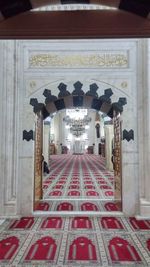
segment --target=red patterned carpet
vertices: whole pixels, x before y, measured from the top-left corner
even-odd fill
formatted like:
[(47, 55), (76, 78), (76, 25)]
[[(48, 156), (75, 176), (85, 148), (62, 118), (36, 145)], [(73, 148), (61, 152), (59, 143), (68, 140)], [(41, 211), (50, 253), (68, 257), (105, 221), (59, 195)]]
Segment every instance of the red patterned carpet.
[(114, 202), (114, 178), (113, 173), (105, 169), (104, 159), (100, 156), (92, 155), (84, 154), (86, 155), (55, 155), (51, 156), (50, 167), (50, 173), (45, 178), (43, 182), (43, 190), (44, 196), (42, 201), (37, 208), (37, 210), (50, 211), (114, 211), (118, 211), (121, 209)]
[[(45, 178), (43, 183), (44, 195), (44, 200), (40, 202), (37, 211), (57, 211), (55, 216), (33, 217), (25, 217), (14, 219), (0, 220), (0, 267), (8, 266), (15, 267), (34, 267), (92, 267), (109, 267), (114, 266), (118, 267), (141, 266), (150, 266), (150, 220), (138, 220), (134, 217), (126, 218), (122, 216), (112, 216), (104, 215), (91, 216), (91, 212), (104, 211), (119, 211), (118, 205), (114, 202), (113, 193), (113, 174), (105, 170), (104, 161), (98, 156), (90, 155), (78, 156), (80, 155), (66, 155), (62, 156), (56, 156), (52, 157), (50, 174)], [(81, 214), (68, 216), (71, 211), (78, 211), (87, 212), (86, 215)], [(68, 212), (66, 218), (64, 211)]]
[(25, 217), (18, 219), (6, 219), (0, 226), (0, 266), (13, 266), (11, 267), (20, 266), (34, 266), (72, 267), (79, 266), (89, 267), (94, 266), (99, 267), (122, 266), (120, 267), (133, 266), (150, 266), (150, 220), (138, 220), (132, 217), (130, 218), (111, 216), (85, 217), (81, 216), (71, 217), (50, 216), (41, 218), (37, 217)]

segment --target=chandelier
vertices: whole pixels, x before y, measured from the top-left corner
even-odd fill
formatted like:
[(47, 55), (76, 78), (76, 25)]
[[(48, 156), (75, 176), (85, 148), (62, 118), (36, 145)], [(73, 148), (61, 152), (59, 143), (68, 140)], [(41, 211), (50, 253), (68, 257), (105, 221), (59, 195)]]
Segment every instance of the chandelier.
[(81, 119), (82, 118), (75, 119), (77, 118), (70, 118), (70, 116), (68, 115), (64, 117), (63, 120), (70, 129), (70, 131), (74, 136), (78, 137), (82, 135), (84, 132), (85, 134), (85, 126), (88, 125), (91, 120), (91, 118), (87, 115), (86, 115)]

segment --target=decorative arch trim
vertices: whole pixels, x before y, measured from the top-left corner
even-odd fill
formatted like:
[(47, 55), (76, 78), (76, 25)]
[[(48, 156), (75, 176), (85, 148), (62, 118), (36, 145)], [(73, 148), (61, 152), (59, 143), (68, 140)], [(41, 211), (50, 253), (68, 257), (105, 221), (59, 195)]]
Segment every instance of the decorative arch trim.
[[(61, 90), (61, 97), (59, 97), (60, 93), (56, 96), (51, 94), (51, 90), (47, 89), (44, 90), (43, 94), (45, 97), (45, 104), (43, 103), (38, 103), (38, 101), (35, 97), (30, 99), (30, 103), (33, 107), (34, 114), (40, 111), (42, 111), (43, 117), (43, 119), (46, 119), (49, 115), (61, 110), (65, 109), (74, 108), (84, 108), (93, 109), (97, 111), (100, 111), (106, 114), (111, 118), (113, 118), (113, 111), (115, 110), (118, 112), (122, 113), (123, 109), (123, 106), (128, 103), (127, 102), (126, 98), (120, 97), (118, 101), (119, 102), (111, 102), (111, 97), (113, 93), (112, 89), (110, 88), (104, 90), (104, 94), (100, 96), (96, 93), (97, 88), (99, 87), (95, 84), (90, 85), (90, 90), (85, 93), (84, 93), (82, 89), (81, 90), (82, 85), (78, 80), (74, 85), (75, 89), (72, 93), (66, 94), (66, 85), (64, 91), (64, 85), (63, 88), (63, 94)], [(62, 89), (62, 83), (57, 87)]]

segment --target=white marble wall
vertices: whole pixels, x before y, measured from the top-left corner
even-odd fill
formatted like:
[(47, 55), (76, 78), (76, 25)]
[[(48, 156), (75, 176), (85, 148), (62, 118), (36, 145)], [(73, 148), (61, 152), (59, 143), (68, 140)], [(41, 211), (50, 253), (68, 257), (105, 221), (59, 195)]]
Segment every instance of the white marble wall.
[[(67, 83), (69, 92), (73, 92), (73, 83), (79, 80), (83, 83), (83, 89), (86, 93), (90, 84), (96, 82), (99, 87), (98, 94), (102, 95), (105, 89), (112, 88), (114, 95), (111, 97), (113, 102), (118, 101), (118, 97), (126, 97), (128, 102), (124, 109), (122, 116), (122, 129), (133, 129), (135, 137), (134, 141), (127, 142), (126, 140), (122, 141), (122, 157), (123, 175), (122, 179), (123, 195), (123, 211), (126, 215), (130, 215), (144, 213), (141, 208), (140, 200), (140, 196), (146, 201), (150, 201), (150, 192), (148, 188), (149, 182), (148, 176), (149, 170), (149, 163), (144, 165), (145, 159), (149, 160), (149, 121), (150, 113), (149, 106), (150, 98), (149, 94), (150, 88), (150, 80), (147, 81), (147, 86), (144, 86), (150, 64), (150, 56), (148, 57), (147, 64), (145, 68), (146, 74), (142, 72), (141, 59), (145, 49), (144, 41), (135, 40), (112, 40), (81, 40), (37, 41), (0, 41), (0, 48), (1, 61), (0, 74), (0, 88), (2, 97), (0, 106), (1, 112), (1, 155), (0, 162), (1, 172), (0, 183), (1, 181), (0, 194), (0, 215), (14, 215), (18, 214), (22, 215), (31, 214), (33, 210), (34, 149), (34, 141), (22, 141), (22, 130), (34, 130), (35, 124), (35, 117), (32, 106), (29, 104), (30, 98), (37, 98), (39, 102), (45, 102), (43, 92), (45, 88), (50, 89), (56, 96), (59, 92), (57, 87), (60, 82)], [(139, 121), (144, 128), (144, 133), (140, 130)], [(141, 88), (144, 90), (142, 95)], [(143, 187), (138, 186), (141, 183)], [(142, 114), (145, 109), (146, 113)], [(141, 177), (145, 179), (141, 181)]]

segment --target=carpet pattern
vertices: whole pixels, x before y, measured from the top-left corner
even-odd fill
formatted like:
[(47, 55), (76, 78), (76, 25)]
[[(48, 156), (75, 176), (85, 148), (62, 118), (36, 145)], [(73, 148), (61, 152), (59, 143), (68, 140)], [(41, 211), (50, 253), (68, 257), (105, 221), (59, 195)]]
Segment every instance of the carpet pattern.
[(49, 175), (46, 178), (43, 183), (44, 199), (54, 199), (57, 195), (61, 199), (63, 198), (68, 199), (72, 198), (77, 199), (75, 198), (81, 199), (85, 198), (92, 199), (92, 198), (99, 199), (113, 199), (113, 180), (114, 182), (113, 172), (110, 172), (105, 169), (104, 159), (99, 156), (86, 154), (84, 155), (69, 155), (51, 156), (50, 171)]
[(75, 211), (82, 211), (87, 212), (91, 211), (95, 212), (99, 212), (110, 211), (108, 212), (120, 211), (120, 208), (115, 201), (110, 201), (92, 200), (94, 199), (86, 200), (64, 200), (64, 201), (57, 199), (58, 200), (45, 201), (41, 201), (38, 206), (37, 205), (36, 211), (56, 211), (61, 212), (68, 211), (66, 212)]
[(43, 199), (36, 208), (36, 210), (41, 211), (56, 211), (60, 212), (67, 211), (99, 211), (120, 211), (121, 209), (120, 205), (116, 204), (116, 200), (114, 203), (114, 177), (113, 172), (106, 170), (104, 158), (94, 155), (85, 154), (83, 155), (52, 155), (50, 162), (50, 173), (44, 178), (43, 183)]
[(50, 216), (46, 217), (24, 217), (16, 219), (6, 219), (0, 226), (0, 267), (9, 266), (15, 267), (16, 266), (20, 267), (24, 266), (28, 267), (35, 266), (71, 267), (80, 266), (90, 267), (92, 266), (101, 267), (120, 266), (124, 267), (135, 266), (150, 266), (150, 220), (138, 220), (135, 218), (126, 218), (122, 216), (100, 216), (96, 217), (84, 216), (65, 217), (57, 216)]

